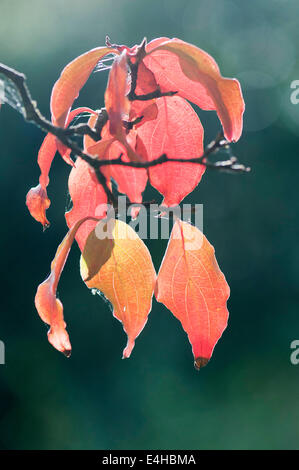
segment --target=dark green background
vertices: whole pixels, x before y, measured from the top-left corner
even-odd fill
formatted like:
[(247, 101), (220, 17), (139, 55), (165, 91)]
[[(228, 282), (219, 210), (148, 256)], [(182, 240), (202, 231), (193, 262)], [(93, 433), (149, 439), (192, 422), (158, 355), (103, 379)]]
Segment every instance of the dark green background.
[[(20, 114), (5, 105), (0, 111), (1, 249), (1, 301), (0, 338), (6, 345), (6, 366), (0, 366), (0, 447), (4, 449), (275, 449), (298, 448), (299, 430), (299, 368), (290, 363), (290, 341), (299, 338), (298, 301), (299, 270), (298, 227), (298, 163), (299, 107), (290, 103), (290, 82), (299, 78), (298, 45), (298, 2), (278, 0), (233, 1), (173, 0), (63, 0), (0, 0), (0, 60), (26, 73), (31, 90), (42, 111), (48, 116), (51, 87), (65, 64), (86, 50), (103, 44), (106, 33), (116, 42), (134, 45), (144, 37), (175, 36), (202, 47), (216, 58), (224, 76), (237, 76), (242, 84), (247, 107), (243, 137), (232, 149), (241, 161), (253, 168), (251, 174), (238, 176), (207, 172), (198, 188), (188, 200), (204, 204), (204, 232), (215, 247), (218, 261), (231, 287), (229, 326), (216, 348), (210, 364), (198, 373), (194, 370), (190, 345), (178, 321), (162, 306), (154, 302), (147, 326), (138, 339), (131, 360), (121, 361), (125, 338), (121, 325), (112, 316), (109, 306), (100, 297), (91, 295), (81, 280), (78, 268), (79, 250), (74, 246), (59, 285), (73, 348), (72, 356), (68, 361), (47, 343), (45, 327), (36, 313), (33, 302), (36, 287), (46, 276), (57, 245), (65, 233), (64, 210), (66, 206), (68, 168), (58, 156), (51, 170), (49, 193), (52, 203), (48, 215), (53, 226), (43, 234), (40, 226), (30, 216), (25, 205), (25, 196), (29, 188), (37, 184), (38, 172), (36, 156), (44, 135), (35, 127), (24, 123)], [(106, 74), (94, 74), (77, 102), (96, 108), (102, 106)], [(200, 112), (206, 131), (206, 144), (221, 127), (214, 114)], [(152, 241), (150, 246), (157, 269), (162, 258), (166, 242)]]

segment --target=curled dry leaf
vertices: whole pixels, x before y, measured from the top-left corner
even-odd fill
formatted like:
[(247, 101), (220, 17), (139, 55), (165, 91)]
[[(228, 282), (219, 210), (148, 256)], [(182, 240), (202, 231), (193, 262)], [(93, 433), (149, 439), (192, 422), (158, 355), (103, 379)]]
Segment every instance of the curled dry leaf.
[(89, 219), (87, 216), (74, 224), (58, 247), (56, 254), (51, 264), (51, 272), (47, 279), (42, 283), (38, 287), (35, 299), (35, 305), (41, 319), (50, 326), (48, 333), (48, 340), (57, 350), (69, 357), (71, 353), (71, 346), (66, 328), (66, 324), (64, 320), (63, 311), (63, 306), (60, 300), (56, 298), (57, 286), (75, 236), (77, 231), (81, 225)]
[(177, 220), (174, 225), (164, 258), (158, 274), (155, 295), (158, 301), (163, 303), (181, 323), (187, 334), (192, 347), (196, 368), (199, 369), (207, 364), (218, 341), (227, 325), (228, 315), (226, 304), (229, 297), (230, 290), (223, 274), (220, 270), (215, 257), (215, 251), (213, 247), (199, 229), (186, 222)]
[(150, 254), (144, 243), (130, 226), (120, 220), (110, 219), (108, 223), (104, 220), (98, 223), (96, 229), (92, 231), (87, 240), (81, 258), (81, 276), (89, 288), (95, 288), (101, 291), (113, 305), (113, 315), (121, 322), (128, 337), (127, 345), (123, 352), (123, 358), (128, 358), (132, 351), (136, 338), (142, 330), (147, 320), (151, 307), (156, 275)]

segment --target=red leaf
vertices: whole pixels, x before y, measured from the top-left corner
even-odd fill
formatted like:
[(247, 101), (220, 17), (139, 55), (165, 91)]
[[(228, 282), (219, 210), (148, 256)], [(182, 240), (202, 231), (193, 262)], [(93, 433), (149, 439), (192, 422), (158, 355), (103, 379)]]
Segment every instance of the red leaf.
[(195, 227), (185, 222), (176, 221), (174, 225), (165, 255), (158, 275), (155, 293), (157, 300), (165, 305), (180, 321), (189, 338), (195, 359), (195, 367), (199, 369), (207, 364), (212, 354), (214, 347), (227, 325), (228, 315), (226, 304), (229, 297), (229, 287), (224, 276), (220, 270), (216, 260), (213, 247), (202, 233)]
[[(110, 219), (108, 226), (106, 222), (100, 221), (97, 227), (88, 237), (81, 259), (81, 276), (89, 288), (100, 289), (112, 304), (114, 309), (113, 314), (123, 325), (124, 329), (128, 336), (127, 345), (123, 352), (123, 358), (128, 358), (134, 346), (135, 340), (144, 327), (151, 309), (152, 299), (156, 276), (150, 253), (144, 243), (130, 226), (120, 220)], [(104, 234), (110, 234), (110, 238), (99, 236), (99, 230)]]
[[(164, 97), (156, 100), (156, 104), (158, 108), (158, 115), (156, 120), (151, 120), (146, 122), (138, 128), (138, 135), (143, 143), (146, 151), (141, 154), (145, 160), (153, 160), (166, 153), (169, 158), (196, 158), (201, 156), (203, 152), (203, 128), (197, 115), (190, 105), (181, 97), (175, 96), (173, 97)], [(203, 165), (187, 163), (173, 163), (169, 162), (149, 169), (150, 182), (164, 197), (163, 205), (170, 206), (179, 204), (182, 199), (193, 190), (200, 181), (205, 169)], [(139, 146), (137, 152), (142, 153)]]
[(118, 51), (105, 47), (98, 47), (87, 52), (81, 55), (68, 64), (63, 70), (59, 78), (56, 82), (53, 88), (51, 98), (51, 103), (52, 121), (56, 126), (64, 127), (67, 118), (74, 101), (78, 96), (81, 89), (84, 85), (99, 61), (106, 55), (110, 53), (115, 53)]
[[(69, 113), (67, 121), (65, 127), (68, 127), (71, 123), (74, 118), (79, 114), (84, 113), (88, 113), (92, 115), (93, 116), (97, 116), (97, 112), (87, 107), (80, 107), (73, 110)], [(59, 141), (59, 139), (56, 139), (57, 149), (60, 154), (65, 161), (72, 166), (74, 166), (73, 160), (70, 158), (71, 150)]]
[[(131, 202), (142, 203), (142, 193), (146, 186), (148, 178), (146, 169), (138, 169), (122, 166), (110, 165), (112, 166), (102, 167), (102, 171), (108, 181), (112, 177), (118, 185), (118, 191), (127, 195)], [(122, 152), (122, 158), (125, 162), (130, 160), (124, 147), (119, 141), (115, 140), (107, 151), (107, 152), (101, 154), (101, 158), (108, 159), (118, 158)], [(89, 136), (85, 136), (84, 141), (84, 148), (89, 153), (96, 154), (97, 147), (93, 140)], [(134, 151), (136, 144), (136, 130), (131, 130), (126, 137), (128, 144)], [(102, 142), (106, 141), (112, 138), (107, 125), (105, 125), (102, 132)], [(90, 127), (93, 127), (96, 121), (96, 117), (92, 116), (89, 121)], [(136, 207), (133, 212), (136, 217), (139, 210)]]
[(132, 102), (131, 106), (130, 115), (130, 120), (133, 121), (139, 118), (143, 118), (138, 123), (134, 125), (134, 128), (137, 129), (147, 121), (156, 119), (158, 114), (158, 109), (156, 104), (156, 100), (154, 99), (155, 100), (145, 101), (147, 102), (141, 101), (136, 101)]
[(47, 195), (47, 191), (43, 188), (41, 184), (39, 184), (35, 187), (31, 188), (28, 192), (26, 196), (26, 204), (31, 215), (35, 220), (41, 223), (45, 230), (50, 224), (46, 216), (46, 211), (50, 205), (50, 201)]
[[(26, 204), (32, 217), (43, 225), (44, 229), (48, 227), (50, 224), (46, 216), (46, 211), (50, 205), (50, 201), (47, 195), (47, 191), (46, 189), (49, 183), (49, 171), (57, 150), (60, 152), (64, 160), (69, 164), (73, 166), (74, 164), (70, 157), (71, 150), (67, 148), (60, 142), (56, 138), (53, 134), (48, 133), (43, 141), (38, 154), (38, 163), (41, 173), (39, 179), (39, 185), (30, 189), (26, 197)], [(94, 113), (94, 111), (89, 108), (82, 107), (75, 109), (70, 113), (66, 125), (67, 127), (77, 115), (83, 112), (87, 112)]]
[[(111, 165), (110, 170), (110, 175), (117, 183), (119, 192), (126, 194), (131, 202), (140, 203), (142, 202), (142, 194), (146, 186), (148, 178), (146, 170), (127, 167), (119, 165), (120, 166)], [(122, 152), (122, 161), (130, 161), (126, 149), (117, 141), (113, 143), (106, 156), (109, 159), (118, 158)], [(136, 140), (137, 134), (135, 130), (131, 130), (127, 136), (128, 145), (134, 150), (136, 146)], [(137, 216), (138, 211), (134, 210), (134, 215)]]
[[(104, 216), (107, 209), (107, 197), (103, 188), (99, 183), (96, 178), (88, 163), (81, 159), (77, 159), (75, 168), (73, 168), (70, 174), (68, 183), (70, 196), (72, 200), (73, 206), (71, 210), (65, 214), (65, 216), (68, 227), (72, 226), (78, 221), (84, 217), (88, 216), (100, 218)], [(93, 220), (88, 220), (77, 232), (76, 237), (80, 250), (83, 251), (86, 240), (89, 234), (94, 228), (96, 224)]]
[(126, 51), (123, 51), (121, 55), (115, 58), (110, 71), (107, 87), (105, 93), (105, 104), (109, 119), (109, 128), (110, 134), (120, 139), (123, 139), (124, 131), (122, 121), (128, 116), (130, 108), (130, 103), (126, 95), (128, 87), (128, 69)]
[(119, 141), (125, 149), (129, 159), (132, 161), (139, 161), (140, 159), (129, 144), (126, 137), (126, 133), (123, 124), (123, 119), (128, 119), (130, 110), (130, 103), (127, 97), (128, 87), (129, 84), (128, 79), (127, 53), (125, 49), (121, 55), (115, 58), (109, 76), (107, 87), (105, 93), (105, 104), (109, 119), (109, 133)]
[(135, 93), (138, 95), (151, 93), (157, 89), (158, 85), (156, 81), (155, 76), (151, 70), (147, 67), (143, 61), (141, 61), (138, 66), (138, 70), (137, 77)]
[(63, 306), (60, 300), (56, 298), (57, 286), (63, 269), (71, 247), (76, 233), (78, 229), (88, 218), (85, 218), (78, 221), (69, 231), (59, 246), (55, 256), (51, 264), (51, 272), (47, 279), (42, 283), (38, 287), (35, 299), (35, 305), (41, 319), (50, 326), (48, 333), (48, 340), (57, 350), (69, 357), (71, 353), (71, 346), (66, 328), (63, 315)]
[(157, 82), (160, 86), (162, 91), (177, 91), (179, 95), (189, 100), (205, 110), (216, 110), (223, 127), (225, 136), (230, 141), (237, 141), (240, 137), (242, 130), (242, 117), (244, 110), (244, 103), (241, 90), (239, 83), (236, 79), (229, 79), (221, 76), (218, 66), (212, 57), (202, 50), (192, 45), (178, 39), (173, 39), (163, 42), (159, 40), (148, 45), (148, 54), (144, 59), (144, 63), (154, 74)]

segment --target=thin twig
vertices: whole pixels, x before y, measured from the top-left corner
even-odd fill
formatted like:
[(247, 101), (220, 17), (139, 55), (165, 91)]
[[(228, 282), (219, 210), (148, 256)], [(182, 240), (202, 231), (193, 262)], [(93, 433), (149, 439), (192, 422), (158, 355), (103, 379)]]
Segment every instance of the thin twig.
[[(180, 158), (169, 158), (165, 153), (152, 161), (128, 162), (123, 160), (121, 154), (118, 158), (109, 160), (97, 160), (96, 156), (92, 156), (82, 150), (72, 137), (77, 136), (88, 135), (96, 141), (101, 140), (101, 130), (108, 120), (108, 115), (106, 110), (102, 107), (93, 130), (86, 124), (81, 124), (67, 128), (58, 127), (54, 125), (43, 116), (39, 110), (36, 103), (32, 98), (26, 83), (26, 79), (25, 75), (5, 65), (0, 63), (0, 73), (13, 82), (21, 97), (25, 120), (34, 123), (43, 130), (56, 136), (66, 147), (70, 148), (73, 153), (81, 158), (89, 164), (94, 170), (98, 180), (105, 191), (109, 202), (116, 205), (116, 199), (109, 187), (106, 179), (101, 170), (101, 166), (114, 165), (118, 165), (137, 168), (148, 168), (168, 162), (191, 163), (204, 165), (209, 168), (237, 173), (250, 172), (250, 168), (246, 167), (238, 162), (236, 157), (232, 157), (228, 160), (215, 162), (208, 161), (208, 157), (229, 144), (221, 134), (212, 142), (208, 145), (205, 151), (201, 157), (184, 159)], [(139, 54), (135, 63), (129, 62), (132, 75), (132, 81), (131, 92), (134, 99), (152, 99), (152, 97), (165, 96), (171, 96), (177, 92), (162, 93), (158, 90), (146, 95), (136, 96), (135, 92), (137, 81), (138, 65), (144, 54), (146, 41), (144, 40), (139, 47)], [(124, 122), (124, 127), (130, 129), (142, 119), (141, 117), (132, 122)]]

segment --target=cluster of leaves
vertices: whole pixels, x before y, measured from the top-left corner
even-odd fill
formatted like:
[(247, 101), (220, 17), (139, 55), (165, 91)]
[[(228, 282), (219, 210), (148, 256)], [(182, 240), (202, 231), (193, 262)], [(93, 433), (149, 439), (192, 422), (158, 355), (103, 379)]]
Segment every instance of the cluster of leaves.
[[(111, 179), (117, 182), (118, 192), (126, 194), (130, 202), (141, 203), (143, 192), (148, 182), (162, 194), (164, 207), (176, 206), (199, 184), (206, 167), (204, 159), (201, 163), (182, 162), (189, 159), (199, 159), (203, 154), (203, 126), (188, 100), (205, 110), (215, 110), (222, 124), (224, 136), (228, 142), (237, 141), (241, 136), (244, 105), (239, 81), (222, 77), (216, 63), (211, 56), (199, 48), (177, 39), (159, 38), (132, 48), (112, 44), (107, 40), (106, 47), (98, 47), (78, 57), (65, 67), (53, 88), (51, 99), (52, 125), (66, 129), (77, 114), (89, 112), (88, 132), (84, 132), (84, 148), (74, 164), (71, 155), (71, 149), (52, 133), (46, 135), (37, 157), (41, 172), (38, 186), (30, 189), (26, 200), (30, 213), (45, 227), (49, 225), (45, 212), (50, 204), (47, 194), (50, 166), (57, 150), (72, 168), (69, 178), (69, 190), (73, 206), (65, 215), (69, 231), (58, 248), (49, 276), (38, 288), (34, 303), (40, 316), (49, 326), (48, 339), (55, 348), (69, 356), (71, 347), (63, 315), (63, 305), (56, 296), (58, 282), (72, 244), (75, 238), (81, 251), (81, 276), (88, 287), (100, 290), (112, 302), (115, 317), (121, 321), (129, 339), (122, 357), (130, 357), (136, 338), (143, 329), (151, 308), (153, 295), (161, 302), (180, 320), (192, 346), (196, 369), (208, 363), (216, 344), (227, 324), (228, 314), (226, 303), (229, 296), (229, 287), (216, 261), (214, 249), (199, 229), (176, 218), (161, 267), (157, 276), (148, 249), (135, 231), (123, 221), (109, 218), (105, 209), (113, 198)], [(88, 108), (71, 109), (78, 94), (97, 64), (108, 54), (114, 54), (105, 95), (105, 110), (95, 111)], [(99, 228), (107, 232), (107, 238), (100, 238), (96, 235)], [(131, 215), (137, 218), (139, 209), (135, 207)], [(167, 156), (167, 160), (159, 162), (161, 155)]]

